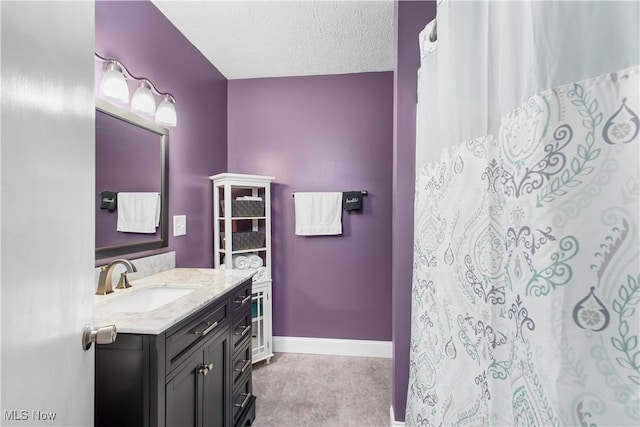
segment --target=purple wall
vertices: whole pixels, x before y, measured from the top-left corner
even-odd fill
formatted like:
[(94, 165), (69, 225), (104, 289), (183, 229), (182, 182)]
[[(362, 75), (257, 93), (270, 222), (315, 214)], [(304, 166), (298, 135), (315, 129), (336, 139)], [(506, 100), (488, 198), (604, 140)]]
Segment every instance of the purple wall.
[[(389, 341), (391, 337), (391, 247), (393, 72), (237, 80), (229, 81), (229, 129), (228, 168), (230, 172), (276, 176), (272, 194), (273, 302), (274, 315), (273, 331), (276, 336), (311, 337)], [(294, 235), (294, 203), (291, 193), (297, 191), (342, 191), (364, 189), (369, 190), (369, 197), (364, 198), (364, 210), (361, 214), (343, 212), (343, 236), (302, 237)]]
[(396, 34), (395, 47), (394, 101), (393, 206), (393, 265), (392, 270), (393, 292), (393, 406), (396, 420), (404, 420), (409, 371), (409, 354), (413, 243), (413, 215), (415, 172), (415, 122), (417, 95), (417, 71), (420, 65), (418, 35), (428, 22), (434, 18), (436, 13), (436, 1), (399, 1), (395, 1), (395, 30)]
[(219, 72), (161, 13), (150, 1), (96, 1), (95, 8), (96, 52), (102, 56), (117, 58), (135, 75), (147, 77), (162, 91), (170, 92), (175, 96), (178, 119), (178, 127), (170, 128), (169, 149), (169, 211), (170, 229), (173, 215), (185, 214), (187, 218), (187, 236), (173, 237), (170, 230), (169, 248), (176, 251), (176, 264), (180, 267), (213, 267), (212, 226), (212, 185), (207, 176), (226, 171), (227, 151), (227, 81)]

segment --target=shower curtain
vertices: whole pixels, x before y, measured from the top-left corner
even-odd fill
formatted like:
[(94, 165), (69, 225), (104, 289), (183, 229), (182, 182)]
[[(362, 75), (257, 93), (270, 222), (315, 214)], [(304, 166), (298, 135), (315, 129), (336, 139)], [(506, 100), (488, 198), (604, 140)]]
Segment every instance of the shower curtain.
[(622, 426), (640, 424), (640, 201), (640, 94), (640, 5), (636, 2), (442, 2), (437, 3), (437, 33), (431, 21), (420, 35), (422, 62), (418, 77), (415, 214), (409, 383), (405, 423), (409, 426), (489, 425), (493, 426), (540, 425)]

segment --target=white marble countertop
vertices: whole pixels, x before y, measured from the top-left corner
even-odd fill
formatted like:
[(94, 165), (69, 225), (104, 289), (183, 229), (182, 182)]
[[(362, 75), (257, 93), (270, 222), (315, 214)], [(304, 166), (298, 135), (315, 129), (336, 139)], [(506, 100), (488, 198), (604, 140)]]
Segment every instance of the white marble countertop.
[[(159, 334), (218, 298), (253, 275), (253, 271), (185, 268), (176, 268), (131, 281), (132, 288), (122, 289), (114, 289), (114, 292), (107, 295), (94, 295), (94, 327), (115, 324), (118, 333)], [(119, 312), (109, 308), (115, 300), (121, 301), (125, 298), (132, 297), (144, 288), (163, 287), (194, 289), (193, 291), (177, 299), (154, 310), (142, 312)]]

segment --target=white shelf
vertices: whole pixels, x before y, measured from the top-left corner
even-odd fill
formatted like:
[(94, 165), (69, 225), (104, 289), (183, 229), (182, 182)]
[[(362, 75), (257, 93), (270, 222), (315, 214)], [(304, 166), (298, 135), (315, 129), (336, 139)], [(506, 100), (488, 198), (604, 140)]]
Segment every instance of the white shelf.
[(234, 173), (221, 173), (216, 175), (210, 176), (210, 179), (214, 181), (214, 182), (219, 181), (231, 182), (235, 187), (240, 188), (250, 189), (255, 187), (255, 182), (270, 182), (276, 179), (275, 177), (258, 175), (238, 174)]
[[(261, 217), (233, 217), (229, 218), (233, 221), (246, 220), (264, 220), (268, 219), (264, 216), (259, 216)], [(220, 217), (219, 220), (224, 221), (225, 219), (224, 217)]]
[[(263, 247), (264, 248), (256, 248), (252, 249), (240, 250), (231, 251), (231, 254), (252, 253), (250, 252), (260, 252), (267, 251), (267, 248)], [(223, 254), (227, 253), (226, 249), (219, 249), (219, 253)]]

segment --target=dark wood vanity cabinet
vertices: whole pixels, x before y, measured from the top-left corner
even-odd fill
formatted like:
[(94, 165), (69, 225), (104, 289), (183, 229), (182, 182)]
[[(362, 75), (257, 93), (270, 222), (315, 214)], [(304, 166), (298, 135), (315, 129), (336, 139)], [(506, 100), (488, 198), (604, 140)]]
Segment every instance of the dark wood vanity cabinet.
[(252, 381), (251, 377), (252, 363), (251, 357), (252, 317), (251, 311), (252, 299), (252, 289), (251, 285), (239, 288), (231, 298), (231, 317), (232, 321), (231, 334), (231, 375), (230, 379), (231, 387), (231, 409), (232, 425), (239, 427), (251, 426), (255, 417), (255, 398), (252, 393)]
[(229, 369), (228, 346), (229, 339), (227, 334), (220, 334), (206, 342), (206, 346), (181, 364), (176, 374), (166, 383), (166, 426), (201, 426), (222, 427), (230, 425), (228, 406), (230, 398), (228, 391), (228, 375)]
[(242, 427), (251, 425), (255, 417), (255, 398), (252, 393), (251, 374), (251, 279), (221, 298), (159, 335), (119, 334), (114, 344), (97, 346), (96, 361), (95, 426), (125, 425), (130, 426), (147, 426)]

